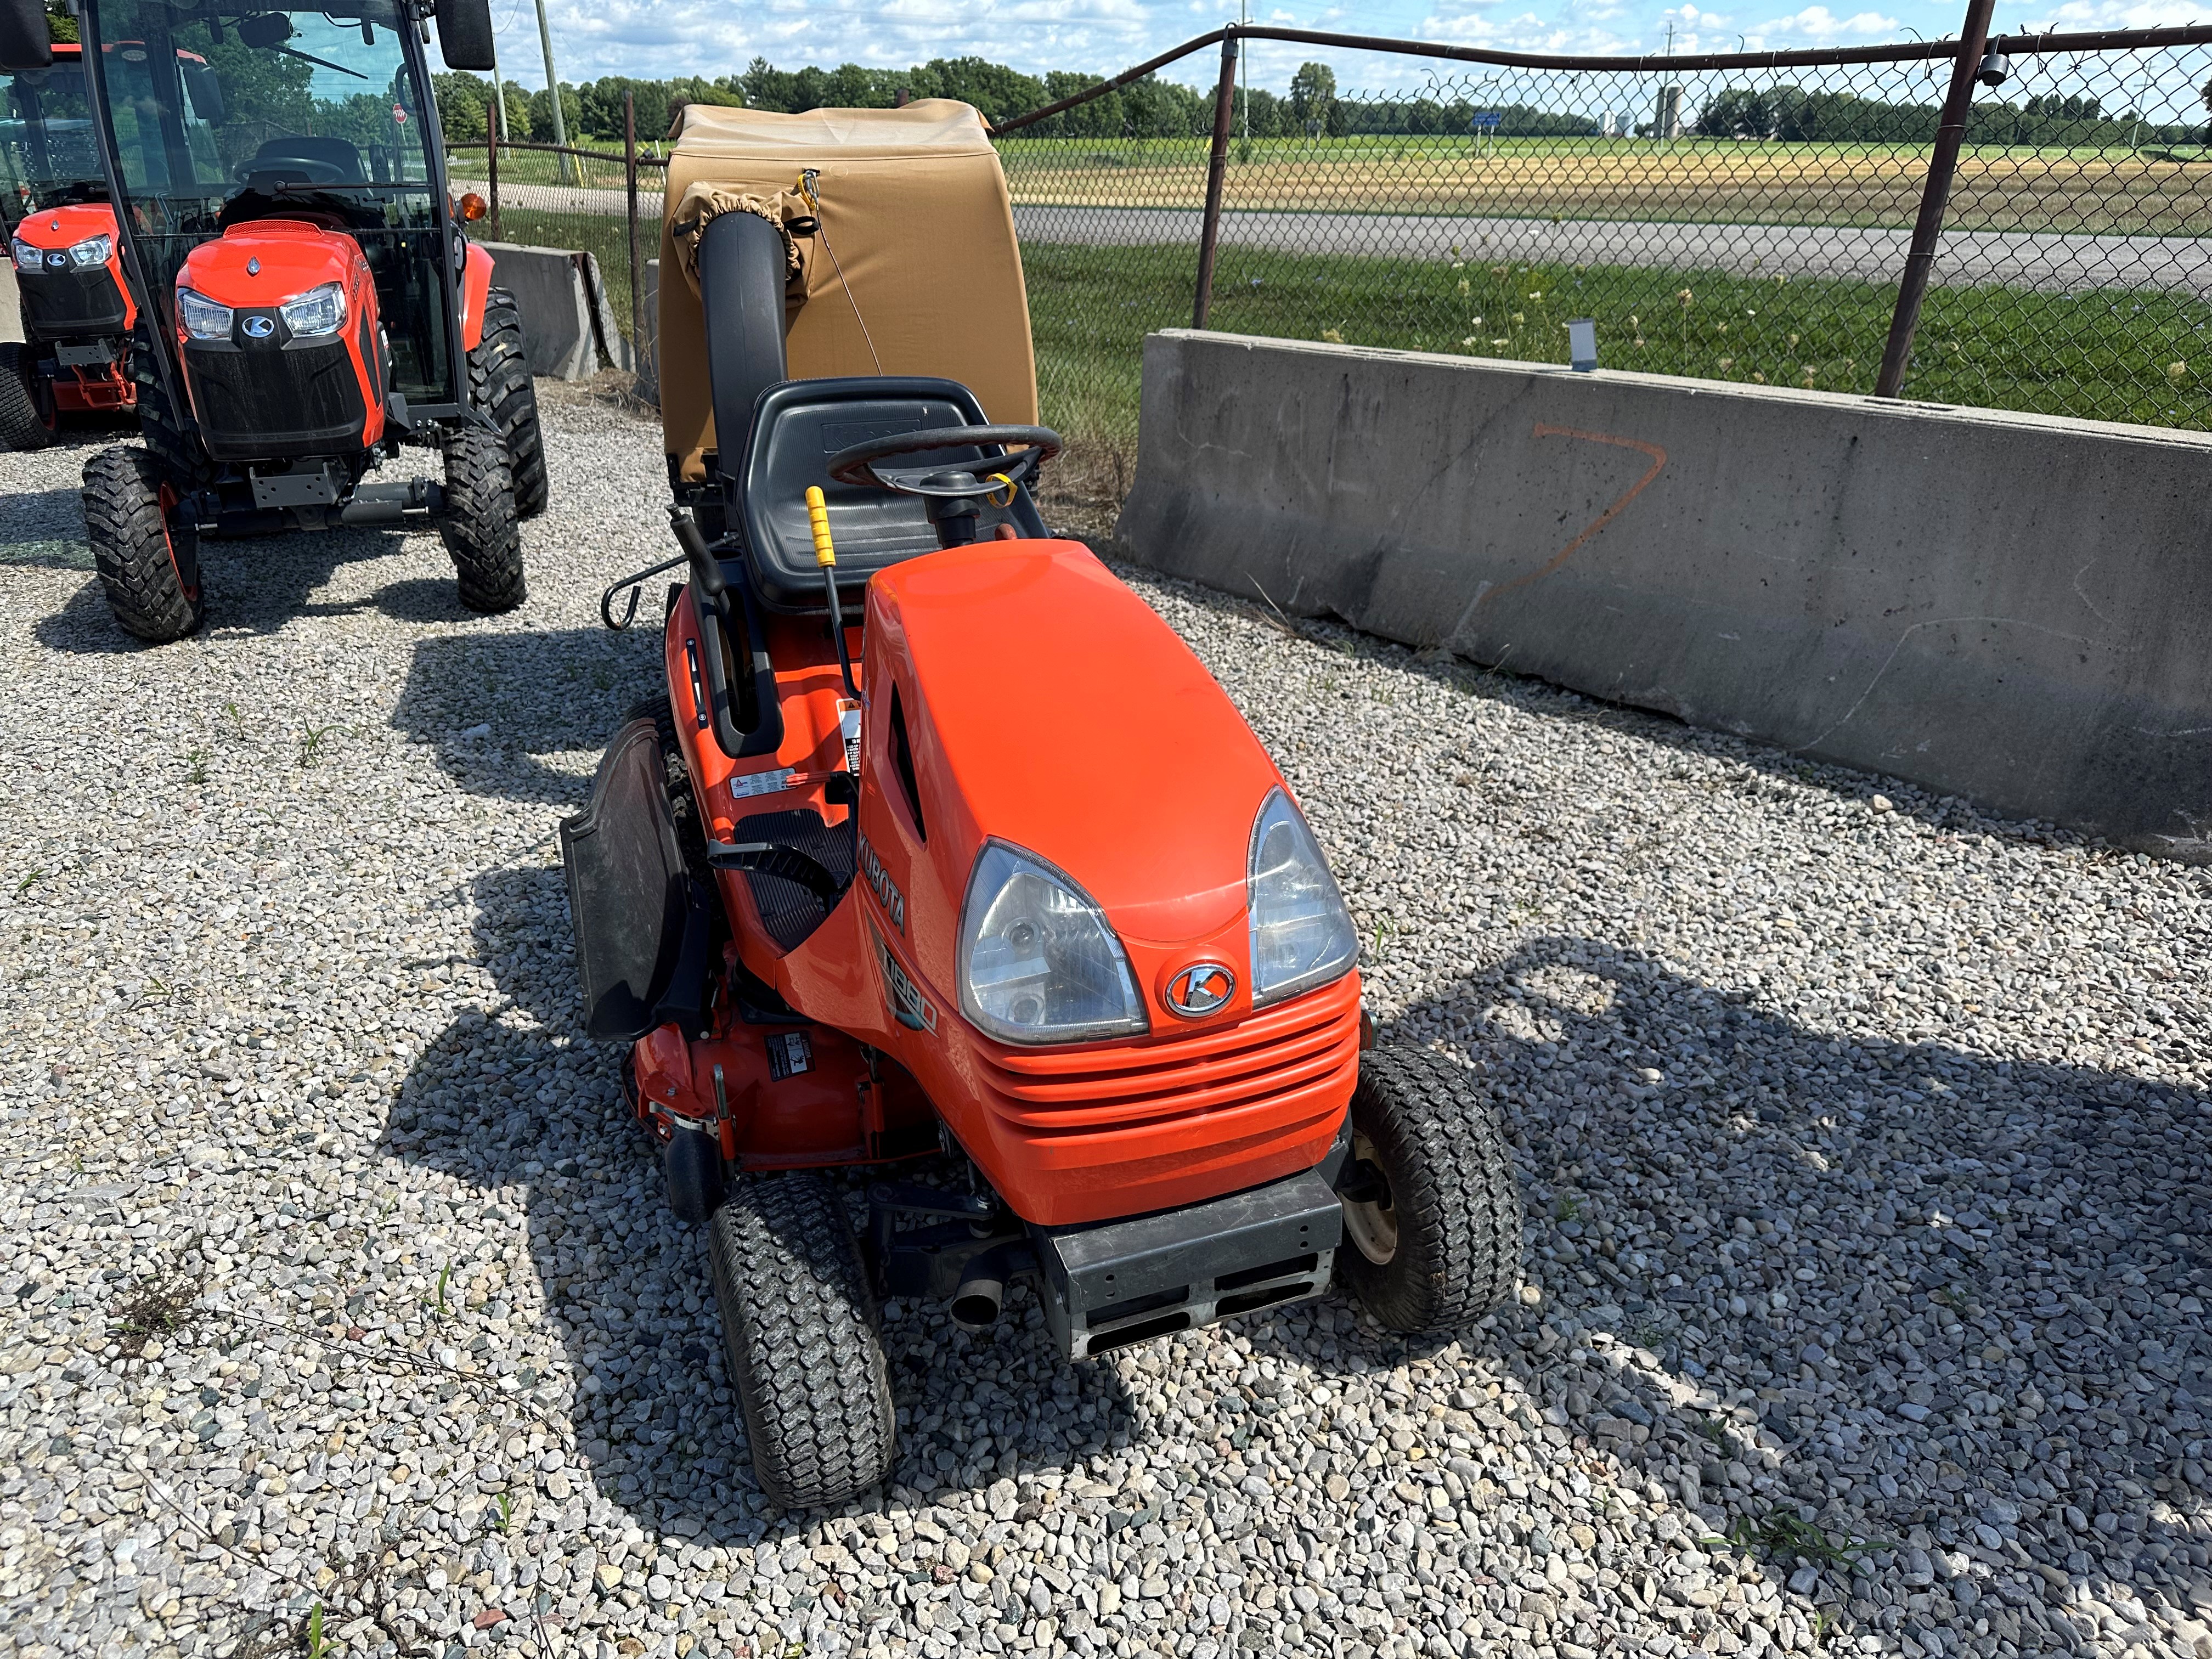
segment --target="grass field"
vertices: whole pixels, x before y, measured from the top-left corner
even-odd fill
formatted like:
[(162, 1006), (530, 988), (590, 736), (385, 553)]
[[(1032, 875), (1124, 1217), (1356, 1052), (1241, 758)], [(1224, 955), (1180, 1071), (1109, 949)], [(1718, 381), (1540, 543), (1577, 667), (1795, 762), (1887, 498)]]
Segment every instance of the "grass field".
[[(1893, 284), (1818, 279), (1757, 280), (1708, 270), (1654, 270), (1611, 266), (1479, 265), (1294, 255), (1224, 246), (1219, 252), (1210, 326), (1230, 332), (1565, 363), (1567, 319), (1594, 317), (1604, 366), (1709, 379), (1870, 392), (1896, 297)], [(2074, 298), (1998, 288), (1932, 289), (1928, 298), (1906, 393), (1924, 400), (2199, 429), (2212, 426), (2212, 307), (2188, 295), (2106, 289)], [(1196, 252), (1188, 246), (1096, 247), (1032, 244), (1024, 250), (1045, 419), (1074, 434), (1125, 441), (1135, 433), (1142, 335), (1152, 329), (1189, 325)]]
[[(1909, 228), (1917, 208), (1928, 157), (1925, 146), (1583, 139), (1506, 140), (1477, 149), (1468, 139), (1362, 138), (1261, 141), (1226, 170), (1224, 202), (1230, 209)], [(1984, 146), (1962, 153), (1946, 222), (1955, 228), (2193, 235), (2212, 231), (2212, 165), (2166, 159), (2163, 152)], [(1204, 202), (1207, 153), (1203, 141), (1024, 140), (1016, 136), (1000, 146), (1016, 202), (1126, 208), (1199, 208)]]

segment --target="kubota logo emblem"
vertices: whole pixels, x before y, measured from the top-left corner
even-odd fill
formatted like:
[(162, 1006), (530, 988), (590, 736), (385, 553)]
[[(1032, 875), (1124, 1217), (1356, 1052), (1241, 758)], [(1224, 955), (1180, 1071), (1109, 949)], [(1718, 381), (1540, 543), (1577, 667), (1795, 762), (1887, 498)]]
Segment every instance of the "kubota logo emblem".
[(270, 337), (275, 331), (274, 320), (267, 316), (255, 315), (246, 318), (242, 325), (243, 331), (250, 338), (264, 339)]
[(1182, 969), (1168, 982), (1164, 1000), (1170, 1011), (1186, 1018), (1200, 1018), (1218, 1011), (1229, 1002), (1236, 988), (1235, 976), (1228, 968), (1218, 963), (1203, 963)]

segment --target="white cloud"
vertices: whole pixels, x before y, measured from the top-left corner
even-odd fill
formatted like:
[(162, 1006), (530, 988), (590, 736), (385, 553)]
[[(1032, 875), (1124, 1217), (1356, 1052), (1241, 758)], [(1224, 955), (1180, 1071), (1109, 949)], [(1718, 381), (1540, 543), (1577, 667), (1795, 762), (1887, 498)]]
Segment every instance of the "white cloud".
[(1823, 5), (1814, 4), (1792, 15), (1764, 21), (1745, 33), (1754, 49), (1785, 46), (1821, 46), (1870, 43), (1900, 38), (1901, 21), (1874, 11), (1863, 11), (1839, 18)]

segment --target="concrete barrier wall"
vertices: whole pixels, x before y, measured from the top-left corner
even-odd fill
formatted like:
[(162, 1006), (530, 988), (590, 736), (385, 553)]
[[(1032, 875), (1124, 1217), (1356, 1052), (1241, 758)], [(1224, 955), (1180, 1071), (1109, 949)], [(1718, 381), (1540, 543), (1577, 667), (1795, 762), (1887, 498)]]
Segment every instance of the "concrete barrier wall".
[(494, 283), (513, 293), (520, 312), (532, 374), (569, 380), (584, 379), (598, 371), (603, 354), (613, 367), (628, 367), (629, 348), (617, 326), (593, 254), (491, 242), (482, 245), (494, 258)]
[(2141, 849), (2212, 860), (2212, 436), (1803, 392), (1174, 331), (1146, 341), (1138, 474), (1119, 531), (1143, 563), (1306, 615), (1333, 613), (1358, 627), (1853, 767), (1897, 775), (2014, 817), (2050, 820)]

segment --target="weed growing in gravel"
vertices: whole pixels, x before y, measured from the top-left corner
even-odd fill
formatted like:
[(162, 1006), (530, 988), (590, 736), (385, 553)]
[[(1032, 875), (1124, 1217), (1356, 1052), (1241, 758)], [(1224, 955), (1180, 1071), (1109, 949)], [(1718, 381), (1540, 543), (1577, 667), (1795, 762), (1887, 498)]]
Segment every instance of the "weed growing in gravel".
[(195, 786), (204, 785), (208, 780), (208, 768), (209, 754), (206, 750), (195, 748), (187, 754), (188, 767), (185, 781)]
[(495, 1495), (494, 1501), (497, 1512), (496, 1530), (503, 1535), (509, 1531), (512, 1524), (512, 1506), (510, 1495), (504, 1491)]
[(42, 878), (47, 872), (44, 868), (34, 867), (22, 878), (15, 889), (15, 896), (20, 896)]
[[(109, 1334), (119, 1343), (124, 1358), (139, 1358), (149, 1340), (180, 1328), (187, 1322), (204, 1287), (201, 1278), (181, 1273), (173, 1273), (143, 1285), (112, 1310)], [(197, 1236), (185, 1249), (188, 1255), (199, 1242)]]
[(1577, 1220), (1581, 1213), (1582, 1202), (1578, 1195), (1570, 1193), (1561, 1193), (1557, 1195), (1554, 1204), (1554, 1215), (1557, 1221), (1563, 1223)]
[(1819, 1565), (1847, 1565), (1860, 1555), (1897, 1547), (1895, 1540), (1832, 1538), (1824, 1528), (1785, 1510), (1776, 1510), (1756, 1520), (1740, 1516), (1727, 1534), (1727, 1542), (1739, 1548), (1763, 1552), (1771, 1556), (1800, 1558)]
[(435, 1282), (434, 1298), (427, 1296), (422, 1299), (426, 1309), (433, 1309), (436, 1317), (442, 1320), (450, 1316), (447, 1292), (452, 1272), (451, 1264), (442, 1265)]
[(307, 1659), (323, 1659), (325, 1646), (323, 1628), (324, 1607), (318, 1602), (310, 1610), (303, 1640), (303, 1646)]
[(322, 758), (325, 744), (332, 733), (341, 729), (336, 725), (309, 726), (303, 729), (300, 748), (300, 764), (304, 768), (317, 765)]

